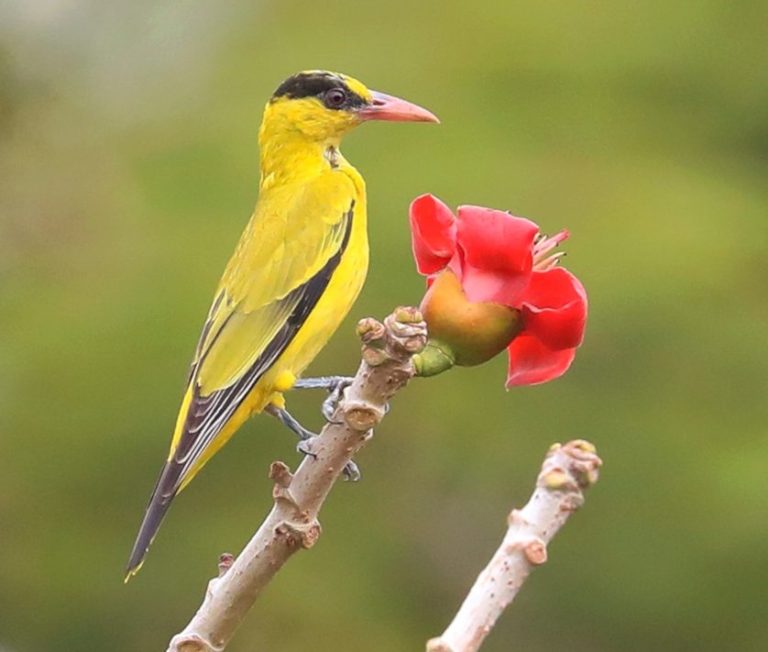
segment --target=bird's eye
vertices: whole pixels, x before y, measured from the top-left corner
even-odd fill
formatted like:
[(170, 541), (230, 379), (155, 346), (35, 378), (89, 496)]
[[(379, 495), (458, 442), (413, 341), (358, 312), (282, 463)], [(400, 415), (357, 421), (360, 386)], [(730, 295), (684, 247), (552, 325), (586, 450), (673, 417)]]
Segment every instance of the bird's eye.
[(326, 92), (324, 98), (324, 102), (327, 107), (331, 109), (339, 109), (344, 105), (347, 99), (347, 94), (342, 88), (333, 88)]

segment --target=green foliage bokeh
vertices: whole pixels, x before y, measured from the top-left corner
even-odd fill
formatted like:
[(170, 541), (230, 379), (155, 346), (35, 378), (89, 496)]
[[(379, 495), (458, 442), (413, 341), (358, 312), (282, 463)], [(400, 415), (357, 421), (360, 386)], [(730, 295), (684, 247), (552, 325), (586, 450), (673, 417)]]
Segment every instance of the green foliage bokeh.
[[(413, 197), (429, 190), (448, 202), (485, 204), (536, 220), (546, 232), (569, 228), (566, 265), (584, 281), (592, 303), (587, 338), (567, 376), (546, 386), (503, 391), (505, 360), (416, 382), (396, 398), (391, 412), (359, 460), (365, 479), (335, 489), (321, 517), (325, 533), (312, 552), (293, 558), (248, 617), (230, 650), (417, 650), (446, 624), (501, 537), (506, 511), (526, 500), (544, 452), (551, 442), (580, 436), (595, 442), (606, 463), (602, 479), (491, 636), (486, 650), (762, 650), (768, 647), (766, 524), (768, 268), (768, 55), (765, 2), (694, 2), (332, 2), (126, 3), (75, 1), (0, 5), (0, 597), (0, 649), (21, 652), (57, 650), (159, 650), (192, 616), (220, 552), (238, 550), (270, 506), (269, 461), (297, 461), (291, 438), (269, 417), (254, 418), (176, 502), (137, 580), (123, 587), (122, 570), (156, 474), (165, 455), (188, 364), (213, 288), (257, 197), (257, 128), (263, 103), (282, 78), (303, 68), (337, 69), (430, 108), (442, 118), (442, 126), (368, 124), (349, 137), (343, 151), (368, 181), (372, 263), (367, 286), (345, 325), (312, 367), (315, 373), (351, 372), (358, 362), (354, 320), (418, 302), (424, 287), (411, 262), (406, 206)], [(320, 427), (318, 393), (294, 393), (288, 403), (309, 426)]]

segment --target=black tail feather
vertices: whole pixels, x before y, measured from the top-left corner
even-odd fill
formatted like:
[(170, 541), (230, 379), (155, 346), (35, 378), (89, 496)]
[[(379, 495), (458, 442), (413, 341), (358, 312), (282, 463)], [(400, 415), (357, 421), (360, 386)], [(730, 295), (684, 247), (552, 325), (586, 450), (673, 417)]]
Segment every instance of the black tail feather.
[(178, 480), (183, 466), (172, 460), (164, 465), (152, 494), (144, 516), (126, 568), (126, 582), (139, 571), (149, 548), (177, 491)]

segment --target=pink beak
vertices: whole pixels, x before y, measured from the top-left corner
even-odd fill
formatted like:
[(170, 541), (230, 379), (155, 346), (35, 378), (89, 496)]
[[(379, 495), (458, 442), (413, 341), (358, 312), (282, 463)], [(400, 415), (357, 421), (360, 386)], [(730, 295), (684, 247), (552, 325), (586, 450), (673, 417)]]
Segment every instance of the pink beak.
[(403, 121), (440, 123), (439, 119), (431, 112), (417, 105), (393, 96), (378, 92), (372, 91), (373, 100), (371, 104), (364, 106), (358, 110), (358, 115), (364, 120)]

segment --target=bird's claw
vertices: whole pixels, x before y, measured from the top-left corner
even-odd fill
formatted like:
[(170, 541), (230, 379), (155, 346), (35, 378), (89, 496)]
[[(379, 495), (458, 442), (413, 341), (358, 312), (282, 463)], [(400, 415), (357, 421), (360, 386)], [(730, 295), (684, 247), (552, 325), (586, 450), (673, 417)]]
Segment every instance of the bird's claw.
[[(342, 376), (332, 376), (315, 378), (299, 379), (293, 387), (303, 389), (325, 389), (329, 390), (329, 395), (322, 404), (322, 413), (327, 422), (333, 424), (341, 423), (332, 419), (344, 395), (344, 391), (352, 384), (353, 378)], [(267, 411), (276, 417), (300, 438), (296, 448), (298, 452), (315, 460), (318, 456), (313, 450), (313, 442), (318, 435), (303, 426), (283, 408), (275, 406), (268, 406)], [(344, 480), (355, 482), (360, 480), (361, 473), (356, 463), (351, 460), (343, 467)], [(388, 404), (385, 409), (389, 409)]]
[(352, 459), (344, 466), (343, 473), (345, 481), (356, 482), (360, 480), (362, 476), (359, 467)]
[(310, 457), (314, 460), (316, 460), (318, 456), (312, 449), (313, 440), (315, 436), (313, 436), (305, 439), (301, 439), (296, 446), (296, 450), (300, 453), (306, 456)]
[(337, 378), (335, 383), (329, 387), (329, 396), (323, 401), (321, 409), (323, 416), (327, 422), (337, 424), (340, 422), (334, 422), (333, 417), (338, 407), (344, 396), (344, 391), (352, 384), (353, 378), (341, 376)]
[[(358, 466), (354, 461), (351, 460), (344, 466), (343, 471), (344, 481), (358, 482), (361, 478), (361, 473)], [(304, 439), (297, 444), (296, 449), (298, 452), (317, 461), (318, 455), (313, 449), (314, 437), (310, 438)]]

